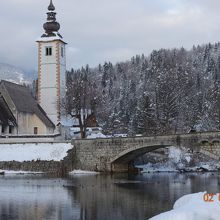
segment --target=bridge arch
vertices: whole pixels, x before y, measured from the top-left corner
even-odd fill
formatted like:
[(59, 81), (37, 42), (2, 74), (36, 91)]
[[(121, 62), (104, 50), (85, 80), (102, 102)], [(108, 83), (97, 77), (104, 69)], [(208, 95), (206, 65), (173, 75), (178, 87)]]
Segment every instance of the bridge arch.
[(209, 140), (206, 139), (199, 142), (199, 143), (203, 145), (209, 145), (209, 143), (210, 145)]
[(145, 154), (156, 150), (162, 148), (170, 147), (173, 145), (149, 145), (151, 146), (142, 147), (144, 146), (139, 147), (135, 147), (125, 150), (120, 153), (115, 157), (111, 159), (110, 164), (111, 162), (111, 171), (113, 172), (117, 170), (117, 172), (123, 172), (134, 168), (133, 165), (129, 164), (135, 159)]
[(208, 140), (206, 139), (199, 142), (201, 143), (199, 144), (204, 145), (216, 145), (220, 144), (220, 140), (218, 139)]
[(216, 139), (215, 139), (211, 142), (214, 146), (216, 144), (220, 144), (220, 140)]

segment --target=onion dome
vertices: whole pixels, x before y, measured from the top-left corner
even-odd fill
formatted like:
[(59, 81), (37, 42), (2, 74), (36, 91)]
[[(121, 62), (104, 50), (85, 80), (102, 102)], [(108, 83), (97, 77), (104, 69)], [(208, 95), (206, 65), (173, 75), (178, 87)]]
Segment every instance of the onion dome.
[(58, 32), (60, 28), (60, 24), (56, 21), (56, 12), (54, 12), (55, 10), (55, 6), (53, 4), (52, 0), (50, 0), (50, 3), (48, 7), (47, 17), (47, 21), (48, 22), (44, 23), (43, 27), (45, 31), (45, 34), (42, 35), (42, 37), (50, 37), (57, 36), (57, 35), (61, 37), (62, 39), (62, 37)]

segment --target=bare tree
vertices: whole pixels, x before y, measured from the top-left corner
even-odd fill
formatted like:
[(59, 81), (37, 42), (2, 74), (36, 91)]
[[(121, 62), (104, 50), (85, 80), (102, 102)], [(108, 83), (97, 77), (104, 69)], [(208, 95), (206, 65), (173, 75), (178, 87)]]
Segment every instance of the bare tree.
[(67, 87), (66, 104), (66, 108), (67, 114), (68, 114), (72, 117), (77, 119), (79, 128), (80, 128), (81, 138), (86, 138), (87, 119), (89, 116), (95, 113), (96, 107), (97, 102), (96, 101), (97, 98), (96, 93), (96, 87), (95, 83), (90, 81), (89, 76), (89, 68), (87, 65), (87, 67), (80, 70), (68, 72), (67, 75)]

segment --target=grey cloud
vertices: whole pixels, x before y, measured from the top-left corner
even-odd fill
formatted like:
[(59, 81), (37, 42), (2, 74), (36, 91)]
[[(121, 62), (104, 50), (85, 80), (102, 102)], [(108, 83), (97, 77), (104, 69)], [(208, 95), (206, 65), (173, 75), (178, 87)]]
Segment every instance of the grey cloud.
[[(73, 67), (77, 68), (88, 63), (91, 66), (95, 66), (99, 63), (109, 60), (113, 62), (122, 61), (128, 59), (133, 55), (143, 53), (148, 54), (154, 49), (175, 47), (179, 47), (183, 46), (189, 48), (194, 44), (197, 44), (218, 41), (220, 36), (219, 14), (220, 2), (217, 0), (171, 0), (167, 1), (161, 0), (68, 0), (54, 0), (57, 13), (57, 18), (61, 25), (61, 32), (68, 44), (69, 49), (67, 51), (68, 56), (67, 61), (68, 68)], [(12, 64), (28, 69), (37, 69), (37, 46), (35, 41), (43, 32), (42, 25), (46, 19), (46, 13), (49, 0), (8, 0), (1, 2), (0, 15), (0, 24), (1, 28), (0, 43), (1, 52), (0, 55), (0, 62)]]

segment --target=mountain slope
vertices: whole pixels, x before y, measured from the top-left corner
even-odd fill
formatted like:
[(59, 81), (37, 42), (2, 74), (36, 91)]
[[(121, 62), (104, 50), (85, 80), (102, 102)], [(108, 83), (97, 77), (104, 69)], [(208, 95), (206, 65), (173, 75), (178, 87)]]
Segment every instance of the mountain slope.
[[(175, 49), (166, 49), (154, 50), (149, 56), (139, 55), (132, 57), (130, 61), (117, 63), (115, 66), (111, 63), (106, 63), (95, 68), (86, 67), (79, 70), (71, 70), (67, 75), (67, 99), (69, 103), (74, 102), (72, 106), (88, 109), (93, 109), (97, 117), (99, 123), (107, 133), (128, 133), (131, 135), (139, 134), (150, 135), (161, 134), (184, 133), (191, 130), (202, 131), (213, 131), (220, 130), (220, 43), (210, 44), (194, 46), (190, 51), (183, 48)], [(78, 99), (78, 94), (82, 95)]]
[(16, 83), (21, 84), (25, 83), (26, 84), (31, 84), (34, 78), (35, 79), (36, 77), (36, 73), (34, 71), (26, 72), (20, 68), (9, 64), (1, 63), (0, 64), (0, 80), (5, 80)]

